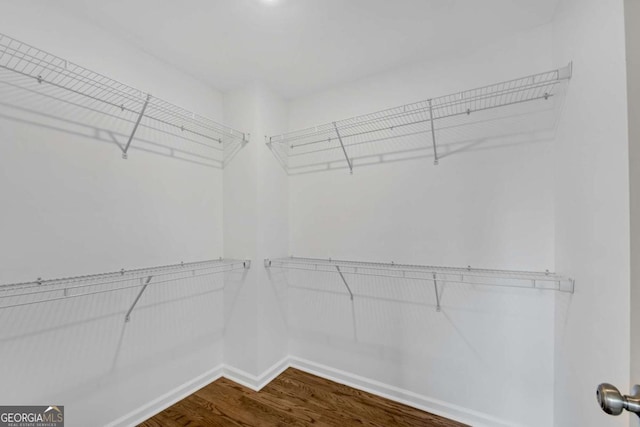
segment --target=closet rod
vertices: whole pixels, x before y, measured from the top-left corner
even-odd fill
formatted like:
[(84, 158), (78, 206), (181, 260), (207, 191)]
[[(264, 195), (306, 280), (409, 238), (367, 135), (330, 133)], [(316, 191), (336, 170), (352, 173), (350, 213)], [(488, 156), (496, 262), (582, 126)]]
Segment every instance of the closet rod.
[[(493, 108), (512, 105), (533, 100), (548, 99), (554, 95), (553, 91), (547, 91), (547, 89), (555, 89), (560, 82), (568, 80), (572, 77), (573, 69), (572, 62), (564, 67), (545, 72), (535, 74), (430, 99), (435, 120), (458, 115), (468, 115), (476, 111)], [(342, 131), (369, 125), (372, 126), (384, 121), (406, 118), (405, 126), (415, 122), (409, 118), (418, 114), (423, 119), (414, 123), (430, 122), (429, 114), (429, 100), (424, 100), (332, 122), (307, 128), (270, 136), (269, 141), (273, 143), (284, 143), (320, 135), (331, 135), (335, 133), (335, 125)], [(327, 138), (317, 140), (294, 145), (298, 147), (311, 143), (327, 142)], [(355, 135), (342, 133), (342, 138), (350, 137)], [(384, 127), (372, 131), (388, 129)]]
[[(465, 119), (478, 112), (537, 101), (544, 102), (559, 94), (561, 85), (572, 77), (573, 67), (570, 63), (564, 67), (476, 88), (382, 110), (354, 117), (338, 120), (304, 129), (296, 130), (268, 137), (268, 143), (271, 147), (282, 146), (288, 157), (310, 155), (320, 150), (342, 150), (351, 173), (355, 167), (354, 158), (346, 155), (350, 146), (422, 134), (429, 135), (427, 143), (432, 144), (434, 164), (438, 164), (441, 155), (438, 150), (439, 131), (454, 121), (461, 125), (474, 123), (483, 119)], [(384, 150), (380, 149), (380, 155), (385, 154)], [(452, 119), (443, 123), (443, 119)], [(318, 144), (322, 148), (313, 148)]]
[[(232, 262), (222, 262), (219, 264), (203, 267), (195, 268), (186, 268), (158, 273), (149, 273), (148, 275), (157, 278), (163, 276), (181, 274), (191, 273), (193, 278), (196, 272), (229, 266), (234, 267), (241, 263), (244, 267), (244, 262), (238, 261)], [(41, 294), (59, 291), (60, 288), (56, 288), (50, 283), (46, 284), (10, 289), (0, 289), (0, 292), (9, 292), (18, 289), (38, 289), (32, 292), (25, 292), (17, 294), (0, 294), (0, 299), (8, 298), (18, 296), (24, 296)], [(116, 280), (101, 281), (78, 285), (64, 286), (64, 289), (69, 290), (80, 289), (88, 287), (97, 286), (108, 285), (125, 282), (141, 278), (147, 277), (147, 274), (140, 276), (124, 275), (124, 277)], [(65, 282), (59, 282), (54, 285), (61, 285)], [(78, 283), (76, 280), (67, 284)], [(46, 289), (44, 287), (52, 287)]]
[[(63, 294), (59, 296), (51, 296), (33, 301), (23, 302), (17, 302), (12, 304), (0, 305), (0, 309), (24, 306), (54, 301), (112, 292), (135, 288), (143, 287), (132, 308), (147, 287), (161, 284), (207, 276), (250, 268), (250, 260), (226, 260), (221, 259), (217, 260), (175, 264), (141, 269), (73, 277), (43, 281), (29, 282), (7, 285), (3, 285), (0, 290), (7, 294), (0, 295), (0, 299), (6, 299), (49, 294), (57, 292)], [(72, 293), (81, 289), (111, 285), (124, 282), (129, 282), (140, 278), (141, 282), (131, 285), (119, 286), (80, 293)], [(150, 278), (156, 279), (163, 276), (178, 276), (160, 280), (155, 280), (151, 283)], [(26, 289), (30, 290), (35, 288), (41, 288), (37, 291), (22, 292)], [(123, 276), (115, 281), (110, 279), (118, 276)], [(11, 293), (16, 291), (20, 293)]]
[(542, 290), (553, 290), (562, 292), (573, 293), (575, 288), (575, 283), (573, 279), (549, 272), (540, 272), (509, 270), (499, 270), (453, 267), (372, 262), (336, 260), (331, 259), (303, 258), (289, 258), (269, 259), (265, 260), (265, 267), (279, 268), (315, 272), (335, 273), (338, 265), (342, 275), (355, 275), (425, 281), (433, 283), (451, 283), (471, 285), (518, 288), (526, 288)]
[(112, 277), (129, 276), (145, 276), (151, 274), (158, 276), (160, 272), (164, 271), (185, 269), (190, 270), (198, 269), (198, 267), (209, 268), (213, 264), (244, 263), (248, 261), (244, 260), (238, 260), (218, 258), (219, 259), (201, 261), (185, 262), (135, 269), (123, 269), (116, 271), (78, 276), (73, 276), (44, 280), (40, 278), (34, 281), (0, 285), (0, 291), (12, 290), (18, 288), (39, 287), (54, 285), (63, 283), (80, 282), (91, 280), (106, 279)]

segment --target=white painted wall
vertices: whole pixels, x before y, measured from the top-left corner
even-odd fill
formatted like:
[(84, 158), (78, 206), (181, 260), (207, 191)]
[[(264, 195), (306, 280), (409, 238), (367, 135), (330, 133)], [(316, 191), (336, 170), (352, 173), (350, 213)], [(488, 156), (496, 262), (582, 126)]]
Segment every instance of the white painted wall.
[(255, 140), (259, 160), (258, 167), (258, 248), (255, 259), (255, 268), (259, 272), (258, 315), (259, 338), (258, 343), (259, 358), (258, 365), (259, 372), (265, 372), (288, 355), (288, 328), (286, 312), (287, 302), (287, 285), (282, 279), (263, 268), (263, 260), (270, 257), (283, 257), (289, 253), (289, 198), (288, 177), (278, 163), (273, 161), (272, 153), (264, 143), (263, 136), (274, 134), (279, 129), (285, 128), (287, 124), (287, 105), (283, 99), (265, 87), (260, 87), (258, 92), (259, 118), (259, 125)]
[(628, 425), (628, 414), (614, 419), (601, 411), (595, 401), (595, 389), (600, 382), (610, 382), (628, 392), (630, 358), (629, 293), (630, 262), (629, 253), (629, 157), (627, 117), (623, 1), (565, 0), (558, 7), (553, 34), (553, 49), (556, 62), (574, 61), (575, 73), (570, 86), (559, 127), (555, 153), (556, 175), (556, 264), (558, 272), (571, 274), (576, 280), (576, 292), (570, 299), (560, 295), (556, 301), (555, 426), (617, 426)]
[[(191, 163), (169, 159), (164, 156), (139, 153), (134, 142), (128, 161), (123, 161), (116, 145), (73, 136), (63, 132), (47, 132), (45, 141), (30, 134), (45, 131), (37, 127), (4, 118), (3, 132), (12, 132), (12, 143), (3, 143), (3, 172), (6, 176), (5, 200), (15, 200), (10, 211), (3, 209), (3, 214), (22, 219), (3, 222), (3, 232), (13, 244), (2, 249), (6, 267), (0, 274), (10, 274), (13, 279), (33, 280), (34, 270), (46, 277), (174, 262), (184, 260), (216, 257), (222, 255), (222, 203), (219, 195), (222, 190), (222, 171), (210, 168), (196, 167)], [(222, 95), (142, 52), (130, 49), (125, 41), (113, 38), (93, 25), (75, 19), (70, 11), (60, 10), (56, 6), (31, 2), (3, 2), (0, 23), (3, 32), (133, 86), (222, 122)], [(86, 113), (75, 117), (86, 118), (88, 123), (110, 124)], [(61, 236), (66, 247), (78, 247), (77, 251), (68, 254), (59, 250)], [(27, 177), (15, 174), (20, 171), (27, 176), (24, 164), (45, 176), (29, 173)], [(4, 114), (25, 119), (23, 113), (7, 109)], [(39, 269), (33, 269), (33, 256), (41, 260)], [(43, 207), (39, 209), (19, 209), (24, 204)], [(100, 244), (87, 244), (87, 237), (100, 240)], [(190, 212), (190, 221), (184, 221), (184, 212)], [(5, 87), (3, 96), (15, 93)], [(66, 125), (66, 130), (78, 131), (77, 127)], [(59, 113), (67, 117), (66, 110), (60, 107)], [(32, 101), (26, 106), (34, 107), (38, 102)], [(19, 98), (12, 95), (7, 103)], [(0, 277), (4, 283), (10, 277)]]
[(224, 170), (225, 258), (247, 258), (253, 260), (253, 268), (237, 280), (228, 280), (225, 295), (225, 363), (249, 377), (258, 377), (275, 364), (287, 356), (286, 289), (278, 278), (263, 268), (263, 260), (275, 254), (283, 257), (288, 251), (288, 194), (287, 175), (273, 159), (270, 151), (264, 143), (264, 136), (286, 126), (286, 105), (282, 99), (263, 86), (257, 84), (225, 94), (224, 102), (225, 114), (229, 124), (236, 124), (251, 133), (251, 140)]
[[(229, 258), (248, 259), (255, 260), (257, 231), (257, 157), (254, 140), (242, 149), (224, 170), (224, 257)], [(226, 364), (253, 375), (258, 375), (257, 356), (258, 327), (256, 314), (257, 302), (257, 273), (255, 263), (252, 269), (236, 280), (227, 280), (225, 291), (225, 346), (224, 359)], [(257, 110), (254, 91), (252, 86), (225, 94), (224, 99), (225, 116), (230, 126), (245, 124), (245, 131), (254, 136), (254, 125), (257, 120)]]
[[(348, 149), (354, 158), (355, 171), (352, 177), (345, 170), (295, 176), (291, 178), (291, 250), (294, 255), (373, 260), (520, 269), (553, 270), (553, 191), (549, 163), (552, 157), (551, 134), (529, 134), (477, 140), (474, 131), (496, 135), (496, 130), (501, 131), (500, 123), (490, 123), (468, 130), (464, 128), (445, 134), (439, 146), (442, 164), (433, 168), (431, 140), (428, 134), (387, 143), (386, 151), (391, 152), (420, 146), (424, 149), (410, 154), (411, 161), (394, 161), (398, 156), (385, 163), (359, 167), (358, 156), (366, 156), (366, 148)], [(291, 101), (289, 129), (296, 129), (385, 108), (551, 69), (549, 27), (542, 27), (494, 45), (366, 79), (313, 96)]]
[[(433, 166), (429, 134), (386, 143), (383, 148), (390, 152), (413, 149), (409, 160), (402, 160), (403, 155), (388, 155), (384, 162), (371, 161), (365, 148), (349, 149), (356, 160), (352, 177), (338, 158), (331, 158), (334, 170), (290, 176), (291, 253), (300, 256), (442, 265), (531, 270), (554, 270), (554, 243), (553, 122), (548, 122), (551, 103), (536, 107), (536, 112), (512, 109), (509, 114), (531, 113), (515, 117), (472, 114), (479, 123), (473, 127), (439, 131), (441, 156), (440, 166)], [(526, 290), (505, 290), (446, 286), (442, 314), (435, 311), (431, 283), (352, 279), (357, 297), (352, 305), (337, 275), (288, 274), (290, 287), (289, 310), (292, 337), (290, 345), (292, 355), (378, 381), (453, 405), (448, 408), (433, 402), (432, 407), (479, 424), (549, 426), (553, 424), (553, 294)], [(456, 52), (434, 61), (392, 71), (291, 102), (289, 126), (291, 130), (564, 66), (569, 61), (553, 62), (550, 24), (472, 51)]]
[[(115, 145), (96, 139), (95, 129), (19, 109), (45, 110), (80, 122), (106, 126), (109, 122), (50, 100), (39, 101), (2, 84), (0, 90), (0, 188), (3, 203), (0, 212), (0, 283), (92, 273), (215, 258), (223, 255), (222, 214), (222, 171), (138, 149), (142, 147), (135, 141), (126, 162)], [(0, 376), (4, 385), (0, 391), (2, 404), (65, 404), (68, 426), (103, 425), (140, 407), (206, 372), (222, 362), (223, 294), (221, 277), (149, 288), (134, 311), (131, 322), (124, 325), (124, 315), (138, 291), (134, 290), (0, 311)], [(222, 94), (111, 36), (91, 24), (74, 18), (73, 13), (52, 2), (1, 2), (0, 13), (1, 31), (197, 112), (222, 121)], [(180, 143), (159, 136), (165, 144)], [(140, 135), (152, 139), (149, 132)]]

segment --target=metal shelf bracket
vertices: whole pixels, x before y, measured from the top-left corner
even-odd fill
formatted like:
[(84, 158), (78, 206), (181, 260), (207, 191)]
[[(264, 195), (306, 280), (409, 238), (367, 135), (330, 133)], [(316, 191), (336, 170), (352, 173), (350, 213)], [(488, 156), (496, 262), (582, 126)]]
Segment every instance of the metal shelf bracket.
[(430, 119), (431, 133), (432, 137), (434, 156), (434, 165), (438, 165), (439, 163), (436, 141), (434, 122), (433, 108), (432, 101), (431, 99), (428, 100)]
[(243, 262), (243, 265), (244, 269), (250, 269), (251, 265), (251, 260), (247, 259), (246, 258)]
[(435, 272), (431, 275), (433, 276), (434, 287), (437, 305), (436, 307), (436, 311), (439, 312), (441, 311), (440, 297), (437, 280), (437, 276)]
[(337, 272), (338, 272), (346, 288), (349, 293), (351, 301), (353, 301), (354, 297), (354, 296), (343, 274), (341, 270), (340, 271), (340, 266), (336, 265)]
[(127, 153), (132, 141), (135, 134), (137, 130), (144, 115), (146, 109), (149, 103), (151, 96), (152, 95), (148, 94), (134, 126), (130, 135), (127, 143), (123, 151), (122, 158), (127, 160), (128, 156)]
[(272, 263), (270, 259), (264, 259), (264, 267), (266, 268), (270, 268)]
[(572, 78), (573, 68), (573, 61), (570, 61), (567, 65), (563, 67), (558, 70), (558, 78), (561, 79), (570, 79)]
[(143, 282), (143, 286), (133, 303), (126, 314), (125, 318), (125, 322), (129, 322), (130, 320), (130, 316), (137, 303), (151, 281), (153, 276), (148, 276), (145, 282), (143, 278), (141, 278), (141, 282)]
[(352, 163), (348, 156), (339, 131), (336, 122), (333, 122), (334, 127), (339, 141), (341, 146), (347, 162), (350, 170), (350, 174), (353, 174), (353, 168)]

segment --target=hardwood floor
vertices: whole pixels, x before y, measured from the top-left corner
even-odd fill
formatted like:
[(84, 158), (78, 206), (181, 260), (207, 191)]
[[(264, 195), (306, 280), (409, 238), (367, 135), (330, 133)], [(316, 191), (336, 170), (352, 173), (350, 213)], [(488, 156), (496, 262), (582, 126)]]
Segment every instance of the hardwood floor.
[(252, 426), (388, 426), (460, 427), (465, 425), (431, 414), (358, 390), (314, 376), (293, 368), (289, 368), (258, 393), (229, 380), (222, 378), (212, 383), (141, 424), (141, 427)]

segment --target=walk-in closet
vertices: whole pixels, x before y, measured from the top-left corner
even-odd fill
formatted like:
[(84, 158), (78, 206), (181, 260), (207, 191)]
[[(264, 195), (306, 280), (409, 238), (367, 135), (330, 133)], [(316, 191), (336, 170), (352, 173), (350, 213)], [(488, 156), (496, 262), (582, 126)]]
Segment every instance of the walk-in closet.
[(188, 0), (177, 2), (166, 0), (0, 0), (0, 389), (0, 427), (319, 426), (472, 426), (575, 427), (640, 426), (640, 192), (640, 3), (635, 0)]

